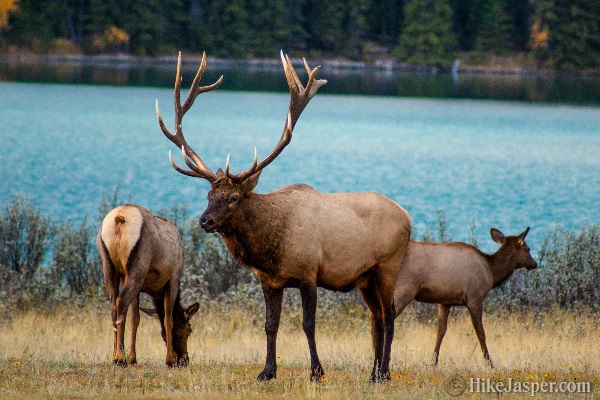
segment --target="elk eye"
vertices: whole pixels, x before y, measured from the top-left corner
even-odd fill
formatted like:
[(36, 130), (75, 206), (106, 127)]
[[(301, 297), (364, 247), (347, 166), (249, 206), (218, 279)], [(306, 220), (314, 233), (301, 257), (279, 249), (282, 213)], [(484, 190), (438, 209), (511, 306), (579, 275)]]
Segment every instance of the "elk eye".
[(230, 203), (233, 203), (238, 201), (239, 200), (239, 196), (236, 194), (234, 195), (230, 198)]

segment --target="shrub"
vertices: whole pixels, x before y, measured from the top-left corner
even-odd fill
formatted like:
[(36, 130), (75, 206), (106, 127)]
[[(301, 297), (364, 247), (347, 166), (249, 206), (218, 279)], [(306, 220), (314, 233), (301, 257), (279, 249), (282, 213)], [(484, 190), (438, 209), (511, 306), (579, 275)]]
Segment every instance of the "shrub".
[(4, 208), (3, 213), (0, 217), (0, 266), (4, 272), (14, 273), (20, 280), (31, 280), (39, 267), (43, 263), (49, 242), (50, 217), (42, 216), (40, 209), (33, 204), (29, 196), (23, 195), (16, 195)]
[(50, 218), (42, 215), (40, 209), (34, 205), (30, 197), (26, 195), (15, 195), (5, 206), (0, 217), (0, 304), (6, 305), (13, 304), (22, 304), (28, 300), (31, 289), (35, 287), (34, 277), (43, 262), (49, 245), (50, 235)]
[(70, 296), (77, 295), (89, 295), (97, 293), (99, 288), (103, 286), (103, 279), (102, 268), (94, 254), (97, 252), (94, 245), (95, 241), (95, 229), (87, 223), (87, 217), (85, 217), (79, 228), (75, 228), (70, 220), (64, 223), (60, 224), (56, 231), (56, 239), (53, 249), (53, 269), (57, 282), (66, 286)]
[[(98, 297), (105, 300), (101, 263), (95, 244), (96, 233), (104, 216), (112, 209), (121, 204), (117, 187), (111, 197), (101, 196), (98, 220), (90, 225), (85, 217), (78, 227), (70, 220), (51, 227), (49, 218), (43, 215), (27, 195), (15, 196), (6, 204), (0, 216), (0, 311), (8, 316), (15, 306), (35, 304), (51, 309), (57, 300), (67, 298), (81, 302)], [(518, 271), (500, 287), (491, 292), (486, 302), (487, 311), (528, 311), (541, 312), (557, 308), (589, 312), (600, 310), (600, 226), (594, 225), (581, 228), (578, 232), (564, 229), (557, 225), (549, 229), (539, 252), (539, 268), (534, 271)], [(199, 301), (235, 304), (257, 310), (264, 308), (260, 284), (250, 269), (241, 267), (234, 261), (220, 236), (206, 233), (200, 228), (196, 217), (191, 217), (186, 205), (176, 204), (172, 207), (156, 212), (175, 223), (182, 237), (185, 255), (185, 266), (180, 286), (183, 304)], [(347, 294), (335, 293), (320, 289), (318, 298), (320, 310), (345, 310), (352, 314), (361, 309), (366, 312), (366, 307), (357, 290)], [(452, 238), (445, 213), (438, 211), (437, 232), (427, 227), (422, 240), (448, 240)], [(404, 311), (422, 321), (436, 321), (436, 305), (414, 302)], [(285, 306), (297, 312), (300, 327), (300, 297), (297, 290), (287, 290), (284, 298)], [(468, 239), (469, 243), (477, 243), (474, 220), (472, 220)], [(43, 264), (49, 249), (53, 249), (50, 266)]]

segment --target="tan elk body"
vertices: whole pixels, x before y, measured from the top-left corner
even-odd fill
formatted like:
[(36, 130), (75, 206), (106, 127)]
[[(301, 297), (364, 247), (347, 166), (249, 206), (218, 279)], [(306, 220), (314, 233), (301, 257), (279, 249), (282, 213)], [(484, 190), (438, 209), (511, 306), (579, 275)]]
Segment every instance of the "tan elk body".
[(225, 169), (213, 173), (187, 143), (182, 133), (181, 120), (198, 94), (212, 90), (220, 84), (221, 80), (210, 86), (200, 87), (199, 82), (205, 67), (204, 57), (187, 99), (182, 106), (180, 100), (181, 70), (179, 58), (175, 88), (175, 134), (167, 130), (157, 109), (159, 123), (164, 134), (181, 149), (183, 158), (189, 169), (182, 169), (171, 160), (173, 167), (185, 175), (202, 178), (210, 182), (211, 188), (208, 194), (208, 207), (200, 218), (200, 225), (206, 231), (219, 233), (237, 261), (253, 270), (261, 283), (266, 303), (266, 318), (267, 352), (265, 369), (258, 375), (258, 381), (276, 378), (276, 339), (281, 313), (284, 288), (292, 287), (300, 289), (303, 312), (303, 328), (307, 338), (311, 359), (311, 380), (320, 381), (324, 373), (317, 354), (315, 338), (315, 317), (317, 302), (317, 286), (344, 292), (358, 286), (372, 313), (372, 330), (375, 359), (371, 376), (372, 380), (389, 379), (389, 366), (394, 327), (393, 293), (399, 268), (410, 236), (412, 224), (408, 215), (402, 207), (381, 195), (374, 193), (355, 193), (323, 194), (305, 184), (290, 185), (266, 194), (254, 193), (261, 171), (274, 160), (291, 140), (293, 129), (300, 114), (317, 91), (327, 81), (315, 79), (318, 67), (312, 70), (304, 63), (309, 77), (306, 88), (302, 86), (288, 57), (281, 54), (291, 98), (283, 133), (274, 150), (259, 163), (256, 156), (250, 168), (237, 174), (229, 173), (229, 157)]
[(524, 239), (530, 229), (528, 228), (518, 236), (505, 236), (497, 229), (491, 229), (491, 237), (502, 246), (492, 255), (485, 254), (474, 246), (468, 244), (455, 242), (437, 243), (410, 241), (397, 281), (394, 299), (397, 318), (413, 299), (421, 302), (438, 304), (438, 333), (433, 358), (433, 364), (437, 365), (440, 347), (447, 328), (447, 321), (451, 306), (466, 306), (468, 310), (485, 358), (493, 368), (486, 343), (485, 334), (482, 322), (483, 303), (490, 290), (508, 279), (517, 268), (536, 269), (537, 264), (530, 254), (530, 249)]
[[(187, 340), (191, 331), (189, 321), (199, 308), (198, 302), (184, 310), (179, 301), (179, 283), (183, 269), (183, 246), (177, 229), (170, 221), (156, 216), (146, 209), (137, 205), (127, 204), (114, 209), (105, 216), (97, 240), (97, 246), (102, 259), (105, 283), (111, 303), (114, 332), (114, 346), (113, 361), (118, 364), (136, 363), (136, 337), (139, 320), (139, 292), (147, 293), (153, 299), (156, 310), (141, 309), (160, 320), (162, 335), (167, 347), (166, 364), (170, 366), (184, 366), (188, 365)], [(131, 322), (131, 343), (127, 356), (124, 355), (124, 336), (126, 317), (130, 304), (132, 309)]]

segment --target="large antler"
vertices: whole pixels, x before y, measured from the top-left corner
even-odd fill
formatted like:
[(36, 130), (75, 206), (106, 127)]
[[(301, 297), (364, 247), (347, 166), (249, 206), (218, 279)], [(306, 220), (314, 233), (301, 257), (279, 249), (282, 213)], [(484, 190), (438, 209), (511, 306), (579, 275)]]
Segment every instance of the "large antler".
[(174, 92), (175, 114), (175, 134), (170, 133), (164, 124), (158, 105), (158, 100), (156, 100), (156, 111), (159, 124), (165, 136), (181, 149), (184, 160), (190, 170), (186, 170), (180, 167), (174, 162), (170, 150), (169, 157), (172, 166), (179, 172), (185, 175), (203, 178), (212, 183), (217, 179), (216, 175), (208, 168), (192, 148), (187, 143), (183, 135), (181, 122), (184, 115), (190, 109), (198, 95), (215, 89), (222, 83), (223, 75), (214, 83), (208, 86), (199, 86), (200, 81), (204, 73), (206, 66), (206, 54), (203, 53), (201, 64), (191, 86), (188, 96), (183, 105), (181, 105), (180, 93), (181, 87), (181, 51), (178, 58), (176, 77)]
[(253, 165), (248, 169), (237, 174), (231, 174), (229, 171), (229, 157), (228, 155), (225, 172), (228, 178), (233, 182), (240, 183), (263, 169), (273, 161), (291, 141), (293, 129), (301, 113), (320, 87), (327, 83), (327, 80), (316, 79), (316, 74), (320, 67), (318, 66), (311, 70), (308, 65), (305, 59), (303, 59), (306, 70), (308, 74), (308, 81), (306, 87), (303, 87), (296, 73), (288, 56), (281, 51), (280, 54), (289, 88), (291, 98), (285, 125), (281, 138), (275, 147), (269, 155), (258, 164), (257, 159), (256, 148), (255, 152)]

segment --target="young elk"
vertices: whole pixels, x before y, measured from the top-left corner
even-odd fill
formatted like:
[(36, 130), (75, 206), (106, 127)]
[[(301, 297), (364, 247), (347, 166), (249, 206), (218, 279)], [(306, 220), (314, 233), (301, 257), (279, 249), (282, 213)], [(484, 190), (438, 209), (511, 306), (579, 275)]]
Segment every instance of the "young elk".
[(178, 62), (175, 87), (175, 134), (170, 133), (165, 126), (157, 108), (158, 121), (163, 132), (181, 151), (189, 170), (180, 168), (170, 159), (174, 168), (182, 174), (207, 180), (212, 185), (208, 195), (208, 207), (200, 218), (200, 225), (208, 233), (220, 233), (233, 257), (242, 265), (252, 268), (261, 283), (266, 303), (266, 320), (267, 352), (265, 369), (257, 376), (259, 381), (276, 378), (276, 338), (279, 326), (284, 288), (292, 287), (300, 290), (303, 312), (303, 329), (307, 338), (311, 360), (311, 380), (319, 382), (324, 374), (317, 352), (315, 338), (315, 316), (317, 304), (317, 287), (338, 291), (348, 291), (357, 285), (372, 313), (372, 330), (375, 359), (371, 378), (375, 381), (389, 378), (390, 353), (394, 330), (393, 292), (398, 272), (411, 232), (411, 221), (404, 208), (377, 193), (353, 193), (323, 194), (304, 184), (290, 185), (266, 194), (258, 194), (254, 192), (262, 170), (276, 158), (291, 140), (293, 129), (302, 111), (317, 91), (327, 81), (314, 79), (319, 67), (312, 69), (304, 62), (309, 77), (307, 85), (303, 87), (288, 57), (281, 52), (281, 57), (291, 96), (287, 117), (281, 138), (271, 153), (259, 163), (255, 151), (254, 165), (242, 172), (233, 175), (229, 170), (229, 157), (224, 171), (220, 169), (214, 174), (189, 146), (183, 136), (181, 122), (183, 115), (188, 111), (197, 95), (215, 88), (220, 84), (222, 77), (213, 85), (200, 87), (199, 82), (205, 68), (204, 56), (187, 99), (182, 107), (180, 103), (181, 69), (181, 55)]
[[(156, 308), (155, 310), (141, 310), (159, 319), (163, 338), (167, 347), (166, 364), (171, 367), (188, 365), (187, 341), (191, 331), (189, 320), (198, 310), (200, 304), (196, 303), (186, 309), (181, 306), (179, 299), (179, 283), (183, 268), (183, 249), (181, 239), (177, 229), (171, 222), (156, 216), (146, 209), (137, 205), (127, 204), (114, 209), (107, 214), (102, 223), (97, 239), (97, 246), (102, 259), (104, 277), (112, 308), (112, 318), (114, 330), (114, 345), (113, 362), (119, 365), (136, 364), (136, 334), (140, 318), (139, 295), (141, 291), (150, 295)], [(132, 305), (131, 344), (126, 359), (124, 355), (124, 335), (126, 316), (130, 304)], [(119, 292), (120, 285), (124, 286)]]
[(483, 302), (491, 289), (498, 286), (511, 276), (515, 269), (522, 268), (529, 270), (537, 268), (537, 264), (530, 254), (530, 249), (525, 240), (529, 227), (518, 236), (504, 236), (498, 229), (491, 229), (491, 238), (502, 246), (492, 255), (485, 254), (472, 245), (454, 242), (442, 243), (434, 243), (410, 241), (397, 281), (394, 297), (396, 316), (400, 315), (406, 306), (414, 299), (421, 302), (438, 303), (438, 333), (433, 358), (433, 364), (437, 365), (440, 346), (446, 331), (449, 313), (452, 306), (466, 306), (468, 310), (485, 358), (493, 368), (487, 347), (482, 320)]

